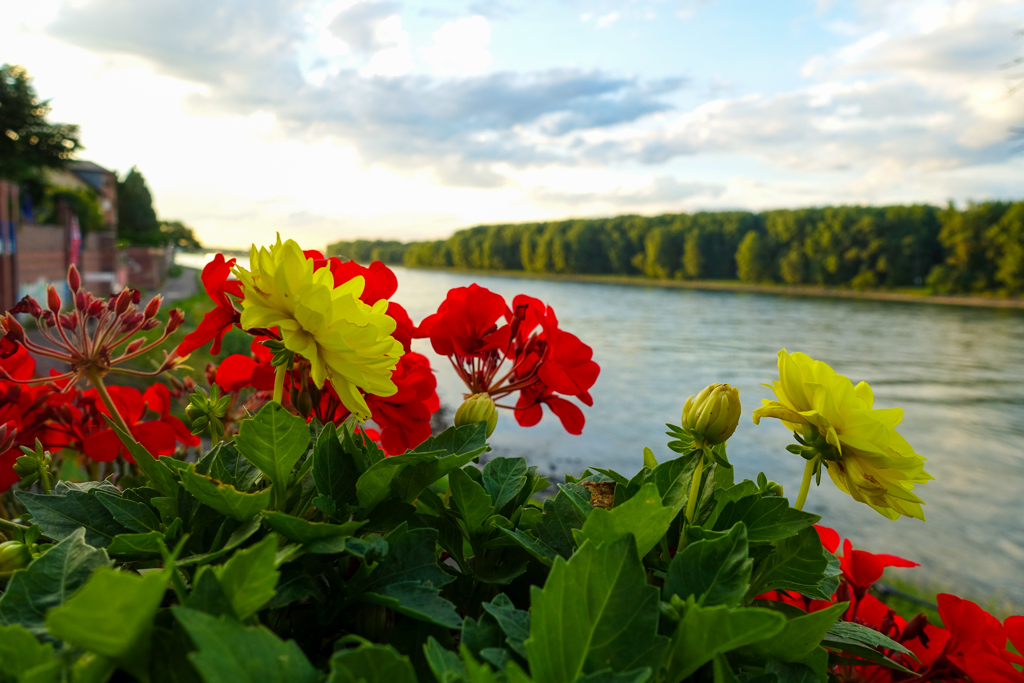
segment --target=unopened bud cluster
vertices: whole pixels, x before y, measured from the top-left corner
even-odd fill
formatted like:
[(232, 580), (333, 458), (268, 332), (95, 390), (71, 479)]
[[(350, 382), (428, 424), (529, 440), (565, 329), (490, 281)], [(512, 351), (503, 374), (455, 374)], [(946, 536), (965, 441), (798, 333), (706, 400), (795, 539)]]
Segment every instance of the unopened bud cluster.
[(693, 439), (695, 448), (702, 448), (723, 443), (733, 434), (737, 426), (741, 412), (741, 407), (738, 390), (727, 384), (711, 384), (695, 396), (689, 397), (684, 406), (682, 416), (682, 427)]
[(470, 425), (485, 422), (487, 426), (486, 436), (490, 436), (496, 427), (498, 415), (494, 400), (486, 393), (479, 393), (468, 397), (457, 410), (453, 420), (456, 427)]
[(231, 401), (231, 396), (227, 395), (219, 397), (217, 385), (213, 385), (212, 392), (208, 397), (201, 389), (189, 396), (189, 403), (185, 409), (186, 414), (191, 422), (192, 434), (199, 435), (209, 427), (214, 443), (223, 439), (225, 431), (223, 419), (227, 414)]
[[(139, 335), (159, 327), (157, 316), (162, 298), (157, 294), (141, 311), (139, 290), (127, 289), (106, 299), (99, 298), (81, 288), (81, 278), (74, 264), (69, 269), (67, 281), (73, 304), (72, 309), (63, 313), (64, 303), (54, 287), (48, 285), (45, 310), (32, 296), (26, 296), (0, 319), (0, 336), (23, 346), (30, 352), (65, 362), (71, 366), (71, 371), (59, 377), (42, 378), (44, 382), (62, 379), (78, 380), (93, 371), (103, 375), (115, 365), (146, 353), (158, 346), (182, 324), (184, 315), (177, 309), (170, 311), (163, 335), (151, 341)], [(47, 343), (42, 345), (27, 337), (15, 314), (27, 314), (35, 318), (39, 331)], [(118, 371), (143, 376), (154, 376), (172, 368), (182, 360), (167, 357), (156, 372)]]

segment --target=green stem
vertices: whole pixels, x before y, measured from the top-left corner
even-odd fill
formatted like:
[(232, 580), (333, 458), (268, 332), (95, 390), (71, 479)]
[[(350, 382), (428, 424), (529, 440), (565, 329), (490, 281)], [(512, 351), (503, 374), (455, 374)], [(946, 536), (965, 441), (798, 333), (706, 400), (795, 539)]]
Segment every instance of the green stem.
[(95, 368), (91, 368), (87, 373), (88, 379), (95, 389), (109, 412), (112, 420), (134, 441), (135, 440), (127, 424), (117, 409), (103, 382), (101, 374)]
[(807, 461), (805, 468), (801, 485), (794, 508), (798, 510), (802, 510), (806, 500), (809, 490), (810, 484), (819, 461), (818, 456)]
[(284, 391), (284, 382), (288, 369), (286, 365), (281, 365), (276, 368), (273, 396), (273, 401), (279, 404), (282, 404)]
[(704, 462), (705, 456), (703, 450), (700, 453), (698, 462), (694, 472), (690, 487), (685, 516), (688, 523), (692, 523), (704, 467)]

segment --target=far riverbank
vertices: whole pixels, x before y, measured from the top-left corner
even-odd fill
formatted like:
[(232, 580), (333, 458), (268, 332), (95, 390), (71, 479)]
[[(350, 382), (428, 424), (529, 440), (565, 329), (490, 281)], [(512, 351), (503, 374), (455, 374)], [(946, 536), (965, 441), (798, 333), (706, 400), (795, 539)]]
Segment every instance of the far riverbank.
[(414, 266), (404, 266), (413, 270), (433, 271), (473, 275), (573, 282), (584, 282), (662, 288), (759, 293), (766, 294), (892, 301), (944, 305), (995, 308), (1024, 309), (1024, 297), (1000, 297), (984, 295), (931, 295), (924, 290), (916, 291), (864, 291), (808, 285), (753, 284), (734, 281), (653, 279), (641, 276), (566, 274), (541, 273), (506, 270), (486, 270), (451, 268), (434, 268)]

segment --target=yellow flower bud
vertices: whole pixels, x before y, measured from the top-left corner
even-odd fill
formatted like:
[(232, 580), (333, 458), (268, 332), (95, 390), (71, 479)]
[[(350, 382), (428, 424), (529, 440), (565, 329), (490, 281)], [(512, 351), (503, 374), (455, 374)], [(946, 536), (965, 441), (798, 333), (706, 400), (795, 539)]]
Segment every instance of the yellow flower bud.
[(498, 419), (497, 408), (488, 393), (480, 393), (469, 396), (457, 410), (454, 417), (454, 425), (457, 427), (486, 422), (487, 426), (486, 436), (489, 437), (493, 433)]
[(8, 541), (0, 544), (0, 579), (4, 579), (8, 578), (17, 570), (27, 567), (32, 560), (32, 556), (29, 547), (22, 543), (17, 541)]
[(741, 412), (741, 407), (738, 390), (727, 384), (711, 384), (695, 396), (691, 396), (684, 405), (682, 416), (682, 427), (693, 439), (695, 448), (717, 445), (724, 442), (735, 432)]

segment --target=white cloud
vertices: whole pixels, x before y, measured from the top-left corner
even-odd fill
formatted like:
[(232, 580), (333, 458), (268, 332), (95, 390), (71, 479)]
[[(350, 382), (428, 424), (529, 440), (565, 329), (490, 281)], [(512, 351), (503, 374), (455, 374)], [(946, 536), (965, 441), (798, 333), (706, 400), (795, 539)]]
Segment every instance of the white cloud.
[(596, 22), (597, 28), (604, 28), (609, 26), (616, 22), (620, 17), (620, 12), (614, 11), (597, 18)]
[(490, 43), (491, 31), (488, 19), (478, 15), (446, 23), (433, 34), (433, 45), (420, 49), (420, 55), (429, 66), (432, 73), (442, 76), (468, 76), (484, 73), (491, 64), (492, 58), (488, 47)]

